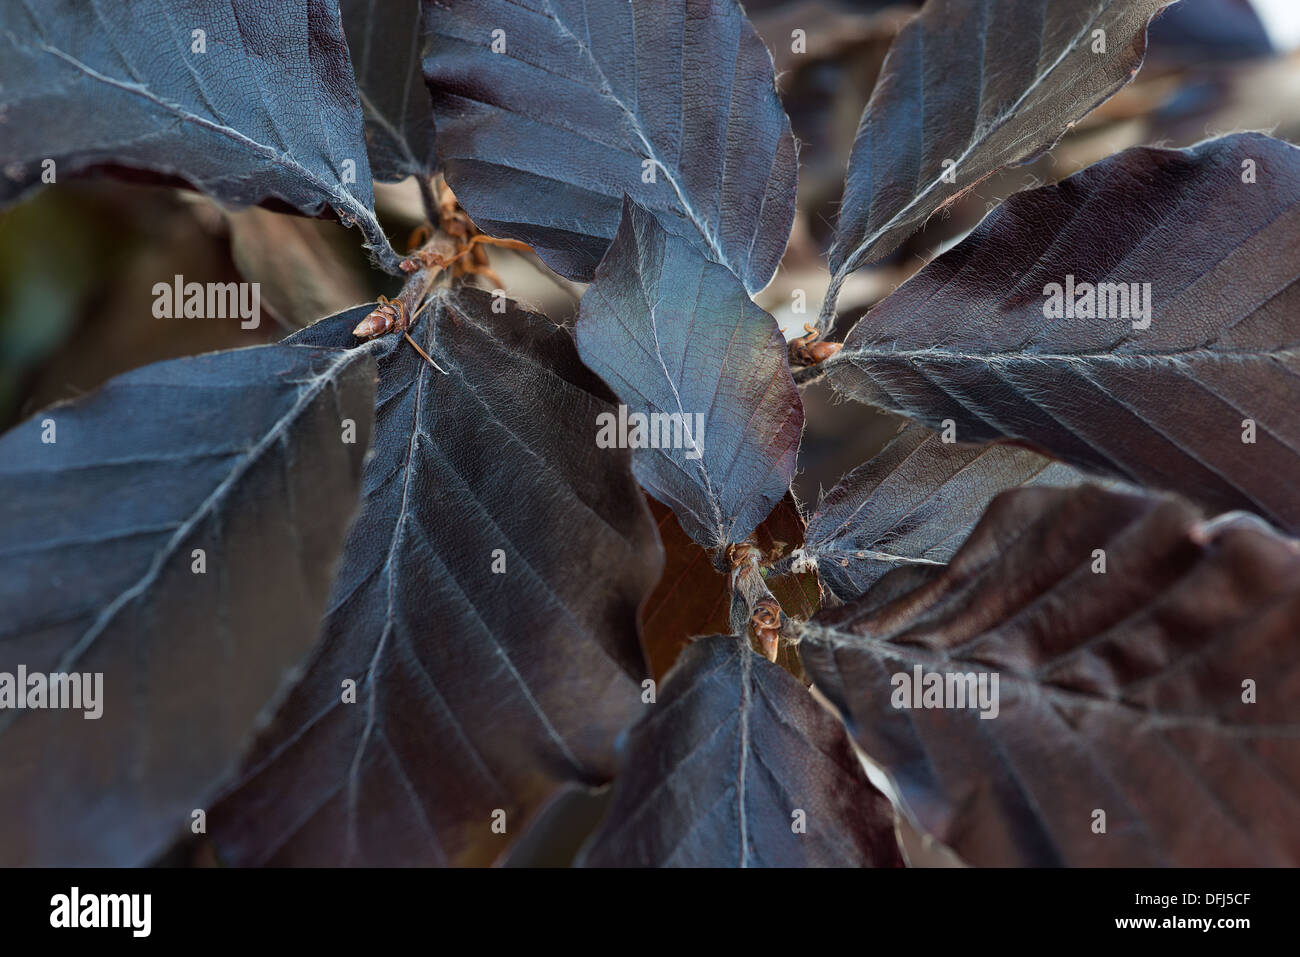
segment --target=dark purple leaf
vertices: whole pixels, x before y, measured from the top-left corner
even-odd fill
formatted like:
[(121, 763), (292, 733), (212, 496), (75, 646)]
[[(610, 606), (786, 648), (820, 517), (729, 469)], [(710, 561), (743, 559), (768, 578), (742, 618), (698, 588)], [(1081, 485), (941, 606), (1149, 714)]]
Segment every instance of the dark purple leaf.
[(1174, 0), (946, 0), (931, 0), (895, 40), (862, 119), (849, 163), (840, 219), (830, 257), (833, 277), (823, 309), (824, 321), (833, 315), (839, 288), (850, 273), (894, 249), (938, 210), (1001, 168), (1031, 159), (1051, 147), (1067, 129), (1131, 80), (1143, 61), (1148, 19)]
[(629, 734), (610, 810), (579, 858), (584, 866), (700, 866), (704, 867), (901, 866), (892, 810), (886, 798), (871, 785), (843, 728), (792, 675), (753, 652), (742, 638), (718, 635), (698, 639), (686, 649), (666, 679), (656, 701)]
[(397, 260), (375, 218), (361, 108), (336, 0), (314, 0), (287, 6), (250, 0), (189, 0), (141, 5), (122, 0), (50, 0), (0, 4), (0, 203), (13, 200), (41, 183), (50, 159), (58, 179), (97, 166), (123, 167), (181, 179), (225, 202), (242, 205), (277, 199), (311, 215), (329, 205), (344, 222), (358, 224), (386, 267), (395, 268)]
[(842, 602), (858, 597), (887, 572), (904, 565), (940, 566), (952, 557), (996, 493), (1022, 485), (1069, 486), (1083, 478), (1075, 469), (1024, 449), (1003, 445), (974, 446), (943, 443), (939, 435), (917, 425), (903, 429), (879, 454), (850, 473), (822, 499), (809, 522), (803, 555), (816, 561), (821, 579)]
[[(1300, 459), (1300, 351), (1300, 263), (1279, 251), (1300, 247), (1300, 149), (1260, 134), (1238, 134), (1185, 150), (1131, 149), (1055, 185), (1015, 195), (986, 219), (966, 241), (928, 266), (858, 324), (825, 369), (837, 388), (864, 401), (915, 417), (934, 429), (951, 419), (959, 441), (980, 442), (1001, 438), (1023, 441), (1082, 468), (1141, 484), (1178, 491), (1216, 511), (1251, 508), (1287, 530), (1300, 529)], [(1118, 283), (1133, 296), (1126, 317), (1119, 295), (1094, 296), (1109, 318), (1047, 317), (1053, 298), (1063, 306), (1071, 282), (1078, 282), (1075, 301), (1087, 301), (1083, 284)], [(1148, 315), (1132, 306), (1139, 298), (1151, 309)]]
[[(693, 540), (709, 548), (745, 540), (790, 487), (803, 420), (802, 407), (789, 370), (785, 342), (773, 318), (751, 302), (742, 285), (727, 268), (708, 260), (691, 244), (664, 230), (655, 216), (628, 200), (618, 234), (582, 301), (576, 339), (584, 362), (606, 381), (627, 407), (627, 443), (639, 441), (631, 415), (656, 416), (641, 433), (662, 447), (643, 447), (632, 452), (635, 476), (652, 495), (671, 507)], [(653, 424), (671, 421), (679, 427), (673, 436)]]
[[(146, 864), (170, 844), (221, 781), (285, 676), (311, 646), (357, 497), (373, 414), (375, 364), (367, 347), (346, 352), (279, 344), (157, 363), (116, 378), (88, 397), (44, 411), (0, 437), (0, 839), (0, 861), (7, 865), (116, 866)], [(97, 719), (85, 719), (82, 710), (24, 710), (5, 700), (4, 676), (17, 677), (20, 666), (33, 673), (102, 674)]]
[[(595, 417), (610, 406), (607, 390), (580, 362), (568, 332), (541, 316), (511, 306), (499, 314), (485, 291), (441, 292), (412, 333), (446, 373), (439, 372), (402, 339), (390, 336), (380, 357), (375, 450), (365, 469), (363, 507), (349, 537), (316, 656), (242, 766), (238, 784), (209, 817), (220, 858), (235, 864), (488, 864), (500, 855), (552, 793), (566, 784), (601, 785), (614, 773), (613, 739), (639, 712), (644, 663), (637, 636), (637, 609), (656, 582), (661, 558), (643, 496), (632, 477), (626, 452), (595, 447)], [(368, 306), (300, 332), (298, 341), (341, 346)], [(355, 682), (354, 703), (343, 700), (348, 680)], [(503, 812), (504, 833), (492, 830), (497, 810)]]
[[(860, 747), (886, 770), (917, 823), (975, 865), (1296, 865), (1300, 860), (1300, 729), (1295, 707), (1300, 681), (1300, 546), (1242, 512), (1206, 523), (1182, 500), (1114, 492), (1087, 485), (1073, 489), (1020, 489), (1001, 495), (945, 570), (892, 572), (856, 602), (821, 614), (802, 630), (801, 657), (815, 684), (841, 712)], [(917, 698), (920, 690), (939, 679), (955, 693), (960, 676), (969, 675), (989, 694), (973, 708), (956, 697)]]
[(429, 176), (436, 167), (432, 114), (421, 68), (424, 44), (420, 0), (340, 0), (342, 18), (365, 118), (368, 152), (374, 179), (391, 183), (412, 176)]
[(729, 266), (752, 294), (766, 285), (782, 256), (793, 220), (797, 173), (794, 139), (775, 90), (771, 57), (735, 0), (424, 0), (425, 22), (434, 39), (424, 70), (433, 98), (439, 157), (449, 184), (481, 230), (528, 241), (550, 267), (570, 279), (589, 280), (618, 228), (624, 193), (654, 212), (669, 230), (688, 237), (710, 258)]

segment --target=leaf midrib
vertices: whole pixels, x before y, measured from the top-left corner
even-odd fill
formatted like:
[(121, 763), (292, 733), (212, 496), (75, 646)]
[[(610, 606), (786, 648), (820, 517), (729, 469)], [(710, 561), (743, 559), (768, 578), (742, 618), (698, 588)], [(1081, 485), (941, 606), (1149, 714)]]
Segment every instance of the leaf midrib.
[[(373, 213), (352, 194), (326, 181), (293, 159), (291, 155), (259, 142), (233, 128), (201, 116), (161, 97), (142, 84), (131, 83), (104, 74), (59, 48), (43, 42), (35, 48), (63, 61), (89, 78), (118, 90), (137, 96), (180, 119), (227, 138), (299, 177), (347, 212), (365, 223), (368, 239), (381, 230)], [(10, 36), (15, 47), (20, 45), (16, 37)]]
[[(368, 345), (355, 350), (345, 351), (323, 371), (312, 378), (286, 413), (274, 422), (261, 439), (234, 463), (229, 473), (179, 526), (169, 540), (156, 554), (149, 567), (139, 579), (106, 605), (80, 638), (62, 653), (54, 670), (65, 672), (73, 670), (73, 665), (108, 627), (123, 607), (146, 590), (191, 531), (219, 504), (269, 448), (279, 440), (328, 385), (335, 385), (344, 367), (361, 360), (372, 350)], [(11, 712), (10, 721), (19, 713)], [(1, 730), (11, 722), (2, 722)]]
[[(863, 266), (871, 247), (896, 226), (924, 199), (928, 197), (943, 181), (948, 169), (944, 171), (913, 195), (912, 199), (886, 222), (871, 232), (852, 248), (841, 267), (834, 273), (822, 312), (822, 319), (833, 314), (839, 290), (847, 276)], [(971, 142), (955, 162), (952, 169), (957, 169), (972, 155), (973, 151), (985, 143), (1015, 117), (1028, 96), (1043, 83), (1080, 44), (1101, 15), (1111, 7), (1111, 0), (1106, 0), (1097, 9), (1081, 31), (1074, 36), (1054, 62), (1033, 80), (1011, 106), (1002, 112), (998, 119), (978, 136), (974, 136)], [(917, 28), (924, 26), (918, 17)]]
[(1015, 351), (963, 352), (936, 347), (912, 349), (881, 349), (862, 346), (842, 350), (822, 364), (826, 369), (856, 359), (883, 360), (967, 362), (994, 365), (1005, 365), (1015, 363), (1110, 363), (1118, 365), (1137, 365), (1144, 364), (1176, 366), (1187, 363), (1206, 361), (1231, 362), (1269, 361), (1300, 356), (1300, 345), (1280, 347), (1274, 350), (1218, 350), (1202, 346), (1159, 352), (1102, 352), (1046, 353)]
[[(651, 160), (664, 174), (675, 193), (683, 211), (705, 241), (713, 255), (722, 263), (731, 263), (709, 225), (694, 209), (670, 167), (660, 159), (635, 112), (615, 93), (612, 85), (591, 50), (559, 17), (550, 0), (543, 0), (545, 16), (554, 22), (563, 35), (572, 41), (597, 74), (601, 84), (598, 94), (614, 103), (623, 113), (644, 150), (646, 158)], [(635, 22), (635, 9), (630, 10)], [(679, 105), (679, 112), (684, 112)]]

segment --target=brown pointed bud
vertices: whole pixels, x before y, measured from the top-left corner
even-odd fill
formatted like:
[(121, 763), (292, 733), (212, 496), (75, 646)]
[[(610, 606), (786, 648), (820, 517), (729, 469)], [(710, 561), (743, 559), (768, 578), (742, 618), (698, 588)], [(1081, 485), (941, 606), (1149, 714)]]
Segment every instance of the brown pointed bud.
[(381, 334), (387, 331), (388, 320), (377, 311), (369, 314), (354, 328), (353, 335), (359, 338), (370, 338)]
[(780, 606), (773, 598), (765, 597), (756, 603), (750, 622), (761, 651), (770, 661), (775, 661), (779, 644), (781, 612)]
[(353, 331), (353, 335), (360, 338), (369, 338), (383, 334), (395, 328), (405, 328), (405, 319), (406, 311), (404, 303), (400, 300), (391, 301), (381, 296), (377, 307), (362, 320)]
[(820, 341), (813, 343), (806, 348), (807, 353), (813, 364), (818, 364), (828, 359), (842, 349), (842, 343)]

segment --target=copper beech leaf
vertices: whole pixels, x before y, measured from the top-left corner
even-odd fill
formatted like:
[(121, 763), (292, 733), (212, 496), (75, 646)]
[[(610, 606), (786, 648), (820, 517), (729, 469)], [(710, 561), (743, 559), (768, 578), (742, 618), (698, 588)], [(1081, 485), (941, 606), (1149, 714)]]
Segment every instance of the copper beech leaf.
[[(914, 418), (937, 430), (950, 419), (961, 442), (1007, 439), (1029, 444), (1082, 469), (1183, 494), (1212, 510), (1252, 509), (1288, 531), (1300, 530), (1300, 416), (1300, 262), (1279, 252), (1300, 245), (1300, 148), (1253, 132), (1216, 139), (1186, 150), (1139, 148), (1122, 152), (1056, 185), (1017, 194), (992, 213), (966, 240), (922, 270), (849, 332), (842, 351), (823, 365), (838, 391)], [(1082, 311), (1091, 298), (1106, 317), (1056, 315), (1070, 299)]]
[(896, 37), (861, 120), (849, 163), (839, 222), (830, 256), (832, 279), (823, 309), (824, 319), (833, 316), (839, 290), (850, 273), (892, 251), (935, 212), (1000, 169), (1031, 159), (1050, 148), (1072, 125), (1134, 78), (1144, 58), (1148, 20), (1173, 0), (932, 0)]
[(244, 205), (276, 199), (310, 215), (330, 206), (345, 223), (357, 224), (384, 265), (395, 272), (397, 261), (373, 212), (372, 182), (357, 88), (335, 0), (313, 0), (287, 5), (250, 0), (184, 0), (144, 4), (123, 1), (18, 0), (0, 5), (0, 203), (11, 201), (42, 183), (94, 167), (121, 168), (178, 178), (225, 202)]
[[(646, 672), (637, 634), (637, 609), (658, 578), (661, 558), (653, 527), (624, 450), (596, 447), (596, 417), (611, 406), (607, 390), (580, 362), (568, 331), (511, 304), (499, 313), (486, 291), (438, 292), (412, 333), (445, 374), (398, 336), (383, 339), (374, 448), (364, 475), (363, 506), (348, 539), (316, 655), (242, 764), (237, 783), (208, 816), (219, 859), (236, 864), (406, 865), (491, 864), (548, 798), (564, 785), (602, 785), (614, 773), (614, 737), (643, 710), (640, 683)], [(295, 341), (344, 346), (368, 306), (304, 330)]]
[[(87, 397), (49, 408), (0, 437), (0, 861), (9, 866), (134, 866), (148, 864), (174, 841), (224, 779), (281, 683), (312, 645), (358, 494), (373, 413), (375, 363), (369, 347), (346, 352), (284, 343), (161, 362), (118, 376)], [(20, 672), (75, 675), (82, 692), (62, 708), (28, 709), (13, 698)]]
[[(581, 303), (576, 335), (583, 361), (604, 379), (627, 407), (607, 437), (633, 446), (633, 466), (639, 482), (657, 499), (670, 506), (694, 541), (711, 549), (745, 540), (789, 489), (803, 422), (802, 405), (789, 369), (785, 341), (774, 319), (753, 303), (730, 270), (705, 258), (693, 245), (665, 230), (657, 218), (628, 199), (617, 236)], [(631, 415), (645, 416), (639, 434)]]
[(424, 40), (420, 0), (340, 0), (342, 19), (365, 119), (368, 154), (375, 179), (393, 183), (409, 176), (429, 176), (436, 168), (432, 113), (422, 71)]
[(1112, 491), (1085, 484), (1073, 489), (1022, 488), (1000, 495), (946, 569), (893, 571), (860, 598), (802, 625), (801, 657), (815, 685), (839, 709), (858, 744), (891, 778), (904, 805), (920, 826), (975, 865), (1274, 866), (1300, 864), (1300, 728), (1295, 709), (1300, 683), (1300, 548), (1245, 512), (1207, 521), (1181, 499)]
[(822, 498), (810, 520), (802, 555), (815, 560), (820, 578), (842, 602), (856, 598), (892, 569), (908, 565), (934, 566), (944, 564), (956, 551), (993, 497), (1004, 490), (1023, 485), (1074, 485), (1085, 477), (1075, 469), (1025, 449), (1004, 445), (973, 446), (943, 442), (941, 436), (918, 425), (907, 426), (871, 460), (850, 472)]
[(772, 58), (735, 0), (424, 0), (425, 24), (433, 38), (424, 71), (433, 99), (439, 158), (456, 195), (481, 230), (529, 242), (549, 266), (568, 278), (589, 281), (618, 227), (625, 193), (660, 218), (666, 228), (685, 236), (711, 259), (729, 266), (752, 294), (767, 284), (783, 254), (793, 221), (797, 174), (796, 150), (790, 126), (775, 90)]
[(684, 652), (664, 682), (657, 699), (628, 735), (610, 809), (578, 859), (585, 866), (703, 866), (707, 867), (902, 866), (901, 855), (894, 834), (894, 815), (887, 799), (870, 784), (843, 728), (792, 675), (753, 652), (741, 638), (717, 635), (697, 639)]

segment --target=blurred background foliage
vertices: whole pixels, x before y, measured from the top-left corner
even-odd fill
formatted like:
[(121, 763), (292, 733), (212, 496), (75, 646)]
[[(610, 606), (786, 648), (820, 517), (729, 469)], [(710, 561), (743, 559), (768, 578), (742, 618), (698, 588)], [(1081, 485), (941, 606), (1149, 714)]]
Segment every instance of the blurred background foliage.
[[(336, 224), (263, 209), (225, 210), (194, 192), (91, 177), (49, 186), (0, 215), (0, 429), (54, 402), (83, 394), (123, 371), (160, 359), (272, 341), (325, 315), (397, 290), (400, 282), (371, 268), (354, 235)], [(1121, 149), (1140, 144), (1183, 146), (1226, 132), (1255, 128), (1295, 142), (1300, 135), (1300, 0), (1181, 0), (1152, 24), (1147, 61), (1137, 79), (1074, 128), (1047, 156), (987, 179), (886, 259), (854, 276), (841, 297), (841, 331), (937, 254), (959, 241), (996, 204), (1014, 191), (1059, 180)], [(829, 279), (822, 260), (841, 193), (844, 167), (860, 117), (894, 35), (920, 4), (911, 0), (749, 0), (744, 6), (774, 55), (780, 90), (800, 145), (799, 213), (782, 268), (757, 299), (793, 338), (809, 315), (791, 308), (798, 289), (814, 313)], [(870, 456), (898, 426), (895, 418), (835, 403), (826, 386), (812, 385), (804, 394), (809, 416), (795, 492), (805, 504)], [(152, 312), (154, 284), (177, 275), (202, 283), (242, 280), (262, 283), (263, 322), (256, 330), (242, 330), (237, 320), (155, 319)], [(492, 249), (492, 262), (511, 296), (563, 323), (572, 320), (582, 287), (548, 274), (531, 255)], [(376, 186), (377, 212), (399, 250), (424, 218), (417, 188), (411, 182)], [(793, 32), (803, 30), (804, 52), (794, 52)]]

